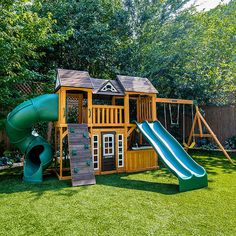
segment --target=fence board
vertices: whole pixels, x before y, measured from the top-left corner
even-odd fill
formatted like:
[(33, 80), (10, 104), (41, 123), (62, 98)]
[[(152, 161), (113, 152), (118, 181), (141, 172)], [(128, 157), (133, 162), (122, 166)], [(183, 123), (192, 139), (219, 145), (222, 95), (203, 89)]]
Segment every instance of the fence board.
[[(204, 110), (206, 120), (219, 139), (222, 143), (228, 138), (236, 135), (236, 105), (228, 105), (224, 106), (201, 106), (200, 108)], [(3, 130), (1, 131), (0, 132), (0, 142), (3, 141), (4, 143), (4, 149), (7, 149), (11, 146), (4, 130)], [(190, 117), (186, 117), (186, 137), (187, 137), (190, 131), (191, 125), (191, 117), (189, 116)], [(182, 136), (182, 115), (180, 114), (180, 131), (180, 136)], [(162, 123), (164, 125), (163, 114), (158, 113), (159, 115), (158, 117)], [(170, 123), (169, 118), (169, 113), (167, 112), (167, 121), (168, 125)], [(114, 118), (117, 119), (117, 110), (115, 110)], [(98, 119), (100, 118), (98, 114)]]
[[(206, 120), (219, 139), (222, 144), (228, 138), (236, 135), (236, 105), (232, 105), (218, 106), (213, 105), (211, 106), (201, 106), (200, 108)], [(169, 112), (168, 107), (166, 107), (167, 115), (167, 128), (181, 143), (182, 139), (182, 130), (183, 128), (182, 123), (183, 119), (182, 114), (182, 106), (180, 109), (179, 126), (180, 127), (175, 129), (171, 128), (170, 123), (170, 116)], [(190, 110), (189, 109), (186, 113), (185, 120), (185, 122), (186, 140), (188, 136), (189, 135), (192, 123), (191, 114)], [(164, 126), (165, 123), (164, 120), (163, 107), (161, 108), (160, 106), (160, 110), (158, 112), (158, 118)], [(186, 105), (186, 110), (187, 110), (187, 106)]]
[(226, 106), (204, 106), (200, 107), (204, 110), (205, 114), (205, 117), (208, 123), (217, 136), (221, 142), (228, 138), (236, 135), (236, 105), (230, 105)]

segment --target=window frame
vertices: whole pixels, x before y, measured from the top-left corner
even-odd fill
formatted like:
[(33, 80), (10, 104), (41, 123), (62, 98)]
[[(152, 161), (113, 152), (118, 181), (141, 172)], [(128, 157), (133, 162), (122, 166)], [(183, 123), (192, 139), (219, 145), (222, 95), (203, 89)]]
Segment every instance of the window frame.
[[(115, 154), (115, 135), (111, 133), (107, 134), (103, 134), (103, 148), (102, 152), (104, 157), (110, 156), (114, 156)], [(112, 153), (108, 153), (105, 153), (106, 147), (105, 148), (106, 144), (107, 143), (108, 143), (108, 147), (107, 148), (108, 152), (109, 152), (110, 147), (109, 146), (110, 142), (109, 140), (110, 136), (112, 139)], [(108, 141), (105, 141), (106, 136), (108, 139)]]
[[(117, 160), (118, 168), (124, 167), (124, 134), (117, 134)], [(122, 165), (120, 165), (120, 161), (122, 162)], [(120, 160), (120, 155), (121, 155), (121, 159)], [(120, 150), (121, 147), (121, 152)], [(121, 136), (121, 140), (120, 139)], [(120, 144), (121, 141), (121, 145)]]
[[(94, 170), (99, 170), (99, 136), (98, 134), (94, 134), (92, 137), (92, 156), (93, 166)], [(94, 161), (94, 156), (98, 157), (97, 158), (97, 161)], [(94, 167), (95, 162), (97, 164), (97, 168)], [(97, 146), (96, 149), (94, 146), (96, 145), (94, 145), (96, 142)], [(95, 150), (97, 150), (97, 154), (94, 153)], [(95, 138), (96, 136), (97, 140), (95, 142)]]

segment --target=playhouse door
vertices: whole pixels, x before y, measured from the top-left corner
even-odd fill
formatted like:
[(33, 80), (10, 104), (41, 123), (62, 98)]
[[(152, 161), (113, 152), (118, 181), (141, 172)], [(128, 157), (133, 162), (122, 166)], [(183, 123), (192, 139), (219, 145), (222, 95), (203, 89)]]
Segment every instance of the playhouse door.
[(115, 151), (115, 132), (111, 132), (113, 133), (102, 133), (102, 171), (108, 171), (115, 170), (116, 168)]

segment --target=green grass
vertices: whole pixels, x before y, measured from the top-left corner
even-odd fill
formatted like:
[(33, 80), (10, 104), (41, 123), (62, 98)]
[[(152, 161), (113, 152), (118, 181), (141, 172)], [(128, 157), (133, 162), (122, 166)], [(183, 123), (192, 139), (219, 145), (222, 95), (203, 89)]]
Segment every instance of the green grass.
[(204, 153), (194, 153), (194, 158), (208, 170), (209, 187), (204, 189), (181, 193), (178, 192), (177, 179), (164, 169), (134, 174), (127, 174), (100, 176), (96, 177), (98, 185), (70, 188), (70, 181), (58, 181), (55, 177), (47, 176), (42, 184), (29, 184), (21, 182), (22, 174), (21, 169), (17, 169), (0, 172), (0, 235), (95, 235), (212, 235), (236, 235), (236, 167), (229, 164), (223, 156)]

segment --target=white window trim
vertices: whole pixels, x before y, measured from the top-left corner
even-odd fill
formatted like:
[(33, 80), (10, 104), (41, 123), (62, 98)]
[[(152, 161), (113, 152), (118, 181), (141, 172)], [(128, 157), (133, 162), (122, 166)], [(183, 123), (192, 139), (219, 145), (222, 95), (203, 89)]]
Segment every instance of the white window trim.
[[(118, 134), (117, 137), (118, 140), (117, 145), (118, 143), (117, 148), (118, 164), (118, 167), (124, 167), (124, 135), (122, 134)], [(120, 135), (122, 137), (121, 140), (119, 139)], [(119, 157), (121, 154), (122, 158), (120, 159)], [(120, 161), (122, 161), (122, 165), (120, 165)], [(119, 149), (120, 148), (122, 149), (120, 153)], [(119, 142), (121, 141), (121, 146), (120, 146)]]
[[(93, 164), (93, 166), (95, 162), (97, 164), (97, 168), (94, 168), (94, 170), (99, 170), (99, 135), (93, 135), (92, 146), (92, 152)], [(97, 143), (97, 148), (94, 148), (94, 143)], [(97, 158), (97, 161), (94, 161), (94, 156), (98, 157)], [(97, 150), (97, 154), (95, 156), (94, 151), (95, 150)], [(94, 137), (97, 137), (97, 141), (94, 141)]]
[[(115, 138), (114, 134), (104, 134), (103, 137), (103, 156), (113, 156), (114, 154), (114, 138), (115, 140), (114, 136)], [(110, 136), (111, 138), (112, 136), (112, 153), (105, 154), (105, 142), (106, 144), (105, 139), (107, 137), (108, 137), (108, 141)], [(109, 147), (109, 141), (108, 142), (108, 149)]]

